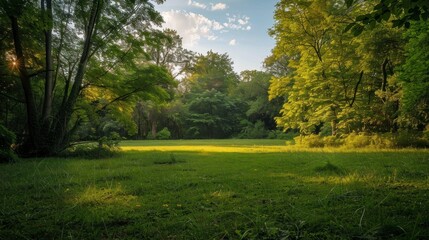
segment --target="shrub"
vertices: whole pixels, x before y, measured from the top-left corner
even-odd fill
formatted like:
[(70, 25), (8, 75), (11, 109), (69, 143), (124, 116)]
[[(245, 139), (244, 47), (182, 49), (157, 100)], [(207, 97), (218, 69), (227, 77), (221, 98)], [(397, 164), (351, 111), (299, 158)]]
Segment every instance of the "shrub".
[(11, 148), (12, 144), (14, 143), (16, 138), (15, 134), (2, 125), (0, 125), (0, 163), (8, 162), (12, 162), (16, 160), (17, 158), (16, 154), (15, 154)]
[(330, 147), (339, 147), (343, 145), (344, 144), (344, 140), (338, 137), (334, 136), (326, 136), (328, 137), (324, 137), (323, 139), (325, 146)]
[(390, 133), (387, 133), (383, 134), (372, 134), (371, 139), (371, 143), (369, 144), (373, 147), (378, 148), (393, 148), (395, 147), (395, 143), (393, 135)]
[(406, 147), (425, 148), (429, 147), (429, 139), (427, 138), (426, 137), (424, 133), (415, 132), (409, 131), (401, 131), (399, 132), (398, 132), (394, 139), (394, 145), (397, 147), (401, 148)]
[(342, 137), (331, 136), (323, 137), (319, 135), (299, 136), (294, 138), (296, 145), (313, 148), (318, 147), (339, 147), (343, 146), (347, 148), (364, 148), (368, 147), (375, 148), (402, 148), (406, 147), (423, 148), (429, 147), (429, 139), (425, 138), (424, 133), (418, 132), (403, 131), (394, 134), (390, 133), (375, 133), (371, 134), (367, 133), (351, 133)]
[(104, 136), (98, 139), (98, 143), (100, 148), (104, 146), (108, 148), (114, 148), (118, 146), (120, 141), (122, 140), (121, 136), (116, 132), (109, 132), (111, 133), (107, 136)]
[(171, 138), (171, 132), (167, 129), (169, 128), (164, 127), (163, 129), (156, 134), (156, 139), (163, 140), (167, 140)]
[(110, 147), (106, 145), (101, 146), (95, 143), (83, 143), (85, 144), (80, 144), (72, 146), (68, 148), (59, 154), (60, 157), (70, 158), (71, 157), (76, 158), (95, 159), (106, 158), (110, 158), (116, 156), (118, 153), (118, 149), (115, 147)]
[(266, 128), (264, 122), (258, 120), (256, 123), (252, 124), (253, 123), (247, 123), (249, 124), (245, 127), (240, 135), (240, 138), (253, 139), (260, 139), (265, 138), (268, 136), (268, 132)]
[(303, 136), (298, 136), (294, 138), (295, 142), (295, 144), (300, 146), (312, 148), (324, 147), (325, 145), (325, 144), (322, 137), (318, 135), (314, 135), (315, 134), (311, 135)]
[(344, 146), (352, 148), (360, 148), (367, 147), (371, 145), (371, 136), (364, 133), (351, 133), (345, 137), (344, 140)]

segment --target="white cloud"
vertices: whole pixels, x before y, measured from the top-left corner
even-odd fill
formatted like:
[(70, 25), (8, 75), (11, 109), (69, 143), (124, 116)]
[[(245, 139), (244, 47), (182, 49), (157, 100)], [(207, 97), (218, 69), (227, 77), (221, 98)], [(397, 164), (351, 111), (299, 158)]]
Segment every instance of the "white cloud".
[(177, 31), (179, 35), (183, 37), (183, 44), (185, 48), (189, 48), (194, 46), (203, 38), (212, 41), (217, 39), (216, 33), (221, 30), (225, 28), (222, 24), (214, 20), (211, 20), (200, 14), (195, 13), (176, 10), (172, 10), (161, 13), (165, 21), (164, 27), (173, 29)]
[(190, 0), (188, 0), (188, 4), (189, 6), (193, 6), (199, 8), (205, 9), (207, 8), (207, 4), (206, 6), (205, 4)]
[(211, 41), (213, 41), (217, 39), (218, 39), (218, 37), (213, 35), (209, 36), (206, 38)]
[[(224, 23), (208, 18), (203, 15), (191, 12), (176, 10), (169, 10), (171, 11), (162, 12), (161, 14), (165, 21), (163, 28), (175, 29), (182, 38), (183, 43), (183, 47), (191, 49), (198, 45), (201, 39), (205, 39), (209, 41), (215, 41), (220, 39), (224, 41), (226, 40), (221, 35), (232, 30), (239, 31), (247, 31), (251, 30), (250, 22), (250, 18), (246, 16), (231, 15), (227, 14), (227, 18)], [(237, 39), (233, 39), (228, 42), (229, 45), (233, 46), (237, 45)], [(193, 1), (189, 1), (191, 4), (196, 3)]]
[(228, 22), (223, 24), (224, 26), (224, 27), (235, 30), (247, 30), (247, 31), (251, 30), (250, 22), (250, 18), (246, 16), (242, 16), (232, 15), (227, 14), (228, 20)]
[(209, 8), (206, 4), (191, 0), (188, 0), (188, 6), (192, 6), (198, 8), (205, 9), (211, 9), (209, 10), (214, 11), (223, 10), (227, 8), (227, 5), (224, 3), (218, 2), (220, 3), (210, 3), (210, 6), (212, 7)]
[(217, 3), (215, 4), (211, 3), (211, 10), (214, 11), (219, 10), (223, 10), (227, 8), (227, 5), (224, 3)]

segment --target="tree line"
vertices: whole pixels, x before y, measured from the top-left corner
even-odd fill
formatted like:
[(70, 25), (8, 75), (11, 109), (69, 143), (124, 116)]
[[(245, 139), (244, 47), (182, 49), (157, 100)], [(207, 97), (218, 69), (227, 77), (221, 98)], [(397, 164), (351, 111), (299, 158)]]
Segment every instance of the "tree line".
[(428, 7), (425, 1), (378, 1), (306, 0), (279, 1), (274, 14), (275, 24), (268, 32), (277, 42), (264, 63), (265, 71), (248, 70), (237, 74), (228, 55), (211, 51), (204, 54), (197, 54), (182, 47), (181, 37), (173, 30), (159, 30), (163, 19), (153, 6), (164, 1), (134, 0), (111, 1), (97, 0), (72, 1), (68, 0), (51, 1), (2, 0), (0, 10), (0, 78), (0, 124), (5, 137), (15, 135), (14, 150), (22, 156), (46, 156), (58, 154), (75, 141), (96, 140), (101, 144), (108, 139), (231, 138), (284, 138), (286, 133), (307, 136), (329, 136), (340, 139), (351, 134), (397, 134), (405, 132), (414, 138), (425, 139), (428, 133), (429, 71)]

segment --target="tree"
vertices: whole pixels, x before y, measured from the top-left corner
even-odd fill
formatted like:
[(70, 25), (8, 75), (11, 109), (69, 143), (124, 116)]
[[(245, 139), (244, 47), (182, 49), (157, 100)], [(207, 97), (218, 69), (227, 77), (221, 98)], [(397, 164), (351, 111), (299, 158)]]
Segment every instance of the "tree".
[(187, 130), (187, 137), (196, 138), (224, 138), (232, 136), (240, 131), (240, 120), (244, 114), (244, 105), (235, 97), (231, 94), (239, 81), (237, 74), (233, 71), (232, 62), (227, 54), (220, 54), (210, 51), (205, 55), (201, 55), (196, 58), (195, 62), (186, 73), (187, 77), (181, 81), (186, 86), (186, 90), (183, 95), (183, 101), (187, 114), (184, 122)]
[[(131, 1), (127, 0), (119, 1), (88, 0), (78, 1), (64, 1), (41, 0), (39, 5), (32, 1), (16, 0), (12, 1), (2, 0), (0, 8), (1, 16), (2, 29), (6, 29), (9, 34), (7, 40), (9, 48), (2, 49), (3, 62), (8, 61), (17, 67), (12, 72), (19, 77), (20, 83), (24, 97), (26, 112), (26, 132), (19, 149), (20, 154), (26, 156), (42, 156), (55, 154), (65, 148), (81, 122), (81, 118), (76, 114), (75, 109), (76, 104), (83, 99), (85, 89), (92, 87), (107, 88), (99, 83), (106, 81), (115, 81), (119, 82), (128, 79), (136, 80), (137, 72), (128, 75), (116, 77), (118, 72), (125, 73), (124, 69), (131, 65), (135, 66), (140, 62), (135, 57), (141, 56), (144, 46), (153, 41), (150, 34), (155, 31), (152, 25), (159, 25), (162, 21), (160, 14), (154, 10), (154, 5), (147, 0)], [(136, 92), (147, 91), (139, 87), (123, 96), (118, 96), (112, 99), (117, 102)]]
[(187, 118), (188, 131), (187, 135), (191, 138), (227, 138), (240, 131), (239, 123), (240, 123), (242, 108), (237, 100), (225, 94), (214, 89), (210, 90), (206, 90), (203, 92), (191, 93), (188, 97), (189, 99), (186, 103), (189, 110), (189, 115)]
[(344, 8), (338, 5), (336, 1), (281, 1), (277, 6), (275, 17), (277, 21), (275, 27), (269, 32), (275, 37), (277, 44), (273, 51), (274, 59), (286, 58), (291, 73), (273, 78), (270, 87), (270, 99), (282, 96), (288, 98), (281, 111), (282, 116), (277, 119), (277, 123), (285, 129), (299, 129), (303, 134), (308, 134), (316, 130), (321, 124), (330, 123), (332, 135), (336, 134), (337, 126), (344, 109), (352, 104), (354, 93), (352, 89), (358, 84), (361, 77), (356, 67), (356, 59), (351, 59), (347, 56), (354, 56), (352, 44), (350, 37), (341, 32), (339, 24), (343, 19)]
[(247, 70), (240, 73), (241, 80), (233, 92), (232, 95), (247, 105), (245, 114), (248, 121), (252, 124), (256, 124), (258, 122), (262, 122), (263, 128), (266, 130), (276, 130), (276, 124), (274, 119), (277, 115), (283, 103), (281, 98), (274, 99), (271, 101), (268, 100), (268, 91), (272, 75), (265, 72), (253, 70)]
[[(85, 109), (90, 111), (85, 111), (82, 117), (89, 114), (99, 116), (104, 120), (108, 114), (111, 121), (117, 122), (123, 130), (125, 130), (127, 136), (131, 136), (137, 133), (137, 128), (142, 126), (136, 124), (140, 121), (133, 122), (133, 115), (134, 107), (143, 101), (149, 103), (145, 106), (153, 106), (149, 118), (152, 125), (152, 132), (156, 133), (156, 117), (157, 107), (155, 103), (159, 102), (163, 102), (171, 98), (170, 88), (176, 86), (172, 76), (167, 69), (151, 64), (147, 66), (141, 66), (133, 71), (131, 67), (126, 68), (127, 73), (117, 75), (124, 76), (130, 75), (130, 77), (126, 77), (122, 79), (119, 78), (113, 81), (88, 86), (83, 92), (85, 100), (79, 103), (78, 106), (85, 105)], [(90, 120), (92, 123), (97, 121)], [(95, 114), (91, 113), (95, 110)], [(101, 125), (105, 124), (101, 121)]]
[(182, 47), (182, 39), (175, 30), (167, 29), (162, 32), (158, 33), (156, 40), (156, 44), (151, 45), (146, 47), (150, 59), (155, 65), (162, 66), (168, 69), (174, 79), (176, 79), (184, 74), (184, 72), (188, 71), (193, 62), (195, 58), (195, 53)]
[(201, 55), (196, 58), (195, 63), (191, 68), (187, 71), (188, 77), (184, 79), (185, 83), (189, 85), (188, 87), (192, 91), (201, 91), (210, 90), (214, 89), (220, 92), (226, 92), (238, 83), (238, 76), (234, 71), (232, 67), (233, 62), (232, 61), (227, 54), (221, 54), (210, 51), (205, 55)]
[(413, 22), (405, 35), (408, 40), (405, 48), (407, 57), (403, 66), (399, 74), (400, 83), (403, 88), (403, 98), (401, 99), (401, 103), (403, 111), (403, 120), (407, 126), (416, 129), (423, 130), (429, 124), (429, 40), (429, 26), (428, 22), (422, 21)]
[(302, 134), (321, 133), (328, 134), (347, 133), (353, 131), (394, 131), (398, 114), (397, 104), (400, 91), (396, 82), (394, 72), (395, 66), (400, 65), (402, 57), (402, 42), (400, 38), (400, 30), (393, 30), (387, 26), (382, 24), (357, 37), (343, 30), (352, 17), (358, 15), (366, 10), (368, 5), (361, 5), (360, 8), (349, 9), (338, 1), (331, 1), (282, 1), (278, 4), (275, 16), (277, 21), (275, 25), (270, 32), (277, 42), (271, 57), (267, 59), (266, 63), (282, 63), (279, 73), (272, 78), (269, 92), (271, 98), (284, 97), (286, 101), (281, 110), (281, 116), (276, 118), (278, 125), (286, 129), (299, 129)]

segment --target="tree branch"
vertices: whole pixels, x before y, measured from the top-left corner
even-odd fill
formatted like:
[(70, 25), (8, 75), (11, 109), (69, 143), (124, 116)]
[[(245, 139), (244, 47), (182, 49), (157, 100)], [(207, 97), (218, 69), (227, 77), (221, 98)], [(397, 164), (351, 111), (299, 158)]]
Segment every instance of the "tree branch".
[(358, 89), (358, 87), (361, 82), (363, 77), (364, 71), (362, 70), (360, 74), (359, 80), (358, 80), (357, 84), (356, 84), (354, 89), (354, 93), (351, 103), (350, 102), (349, 106), (352, 107), (355, 101)]

